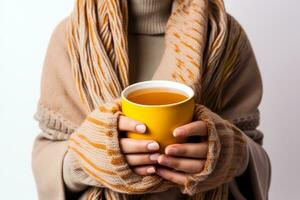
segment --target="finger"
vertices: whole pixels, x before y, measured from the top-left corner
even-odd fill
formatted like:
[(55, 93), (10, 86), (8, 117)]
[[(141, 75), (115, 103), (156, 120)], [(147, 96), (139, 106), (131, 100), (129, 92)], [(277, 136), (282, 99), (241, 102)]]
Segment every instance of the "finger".
[(165, 166), (176, 169), (177, 170), (188, 173), (198, 173), (202, 171), (204, 167), (205, 162), (204, 160), (196, 159), (178, 158), (165, 155), (160, 155), (158, 159), (158, 163)]
[(206, 158), (207, 156), (208, 150), (208, 146), (207, 142), (203, 142), (199, 143), (192, 143), (174, 144), (170, 145), (166, 147), (165, 152), (168, 155), (180, 157), (200, 158)]
[(182, 126), (175, 129), (174, 129), (173, 133), (174, 137), (181, 137), (198, 136), (206, 136), (207, 134), (207, 127), (205, 122), (201, 121), (195, 121), (188, 124)]
[(145, 133), (146, 129), (146, 127), (143, 123), (133, 119), (126, 116), (121, 115), (119, 118), (118, 123), (118, 129), (122, 131), (128, 131), (140, 133)]
[(149, 140), (145, 140), (126, 138), (121, 138), (120, 141), (120, 145), (122, 152), (126, 154), (129, 153), (141, 153), (154, 152), (159, 150), (159, 145), (157, 142)]
[(154, 153), (156, 154), (128, 154), (125, 156), (127, 161), (130, 166), (145, 165), (153, 164), (157, 163), (157, 160), (160, 154), (158, 153)]
[(156, 170), (156, 174), (163, 178), (164, 179), (165, 179), (172, 182), (180, 185), (184, 185), (186, 183), (187, 179), (187, 177), (182, 173), (178, 172), (174, 172), (170, 170), (162, 168), (157, 168)]
[(147, 175), (153, 174), (157, 171), (156, 170), (155, 166), (138, 166), (140, 167), (135, 167), (132, 169), (136, 174), (144, 176)]

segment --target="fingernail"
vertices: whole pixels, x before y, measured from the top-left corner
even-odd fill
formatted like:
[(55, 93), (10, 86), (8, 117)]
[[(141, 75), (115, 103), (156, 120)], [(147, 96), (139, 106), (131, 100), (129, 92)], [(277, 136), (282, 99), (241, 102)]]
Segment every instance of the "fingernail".
[(144, 133), (146, 130), (146, 126), (143, 124), (138, 124), (138, 126), (137, 124), (135, 128), (138, 133)]
[(175, 129), (173, 132), (173, 136), (176, 137), (180, 135), (181, 133), (181, 129), (179, 128)]
[(151, 167), (146, 170), (148, 172), (146, 173), (152, 174), (156, 172), (154, 171), (156, 171), (154, 167)]
[(151, 142), (153, 143), (149, 143), (147, 146), (148, 150), (159, 150), (159, 144), (155, 142)]
[(151, 154), (149, 157), (150, 160), (153, 161), (157, 161), (158, 158), (160, 154), (158, 153), (154, 154)]
[(178, 153), (178, 149), (174, 148), (168, 148), (166, 153), (169, 154), (177, 154)]

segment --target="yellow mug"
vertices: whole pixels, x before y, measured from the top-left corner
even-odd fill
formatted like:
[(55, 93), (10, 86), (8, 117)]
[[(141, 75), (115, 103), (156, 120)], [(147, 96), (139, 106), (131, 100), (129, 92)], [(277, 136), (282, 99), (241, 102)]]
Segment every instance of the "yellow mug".
[[(156, 140), (160, 145), (160, 152), (163, 153), (166, 146), (176, 143), (182, 143), (187, 140), (184, 138), (175, 138), (172, 133), (174, 129), (178, 127), (186, 124), (192, 121), (195, 104), (194, 95), (193, 89), (188, 86), (184, 84), (172, 81), (160, 80), (152, 80), (150, 81), (138, 82), (127, 87), (123, 90), (121, 95), (122, 101), (121, 103), (122, 107), (122, 111), (124, 115), (144, 123), (147, 128), (146, 133), (140, 133), (128, 132), (126, 137), (137, 139)], [(172, 89), (183, 93), (188, 97), (184, 100), (176, 103), (160, 105), (146, 105), (135, 103), (127, 99), (127, 96), (134, 91), (147, 88)]]

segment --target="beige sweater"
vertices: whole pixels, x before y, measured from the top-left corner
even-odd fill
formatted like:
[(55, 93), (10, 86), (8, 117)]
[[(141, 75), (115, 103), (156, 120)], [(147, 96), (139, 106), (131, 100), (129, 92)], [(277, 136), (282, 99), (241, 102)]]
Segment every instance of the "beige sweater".
[[(219, 113), (223, 118), (233, 121), (239, 127), (243, 128), (247, 140), (250, 153), (248, 166), (243, 175), (230, 184), (231, 194), (237, 199), (243, 199), (243, 196), (249, 199), (266, 199), (268, 189), (270, 182), (270, 164), (266, 153), (259, 144), (262, 142), (262, 134), (258, 131), (252, 129), (258, 126), (258, 122), (257, 107), (260, 102), (262, 94), (262, 89), (260, 75), (255, 60), (248, 60), (250, 67), (241, 70), (239, 76), (228, 85), (225, 94), (226, 109)], [(50, 42), (44, 66), (42, 83), (40, 104), (45, 105), (45, 109), (42, 110), (45, 119), (50, 112), (58, 117), (47, 122), (57, 127), (57, 132), (63, 129), (69, 131), (76, 129), (81, 123), (86, 115), (77, 95), (76, 89), (71, 76), (70, 63), (66, 47), (66, 26), (67, 20), (64, 21), (58, 25), (53, 34)], [(145, 0), (143, 4), (139, 4), (137, 0), (131, 0), (130, 9), (130, 34), (129, 38), (130, 74), (131, 83), (149, 79), (155, 71), (163, 52), (163, 34), (166, 22), (168, 18), (170, 7), (170, 1)], [(37, 138), (34, 146), (33, 155), (33, 168), (37, 184), (39, 197), (42, 199), (64, 199), (66, 194), (68, 199), (78, 198), (81, 191), (88, 187), (88, 183), (84, 185), (75, 181), (77, 180), (71, 175), (77, 172), (72, 169), (72, 163), (65, 154), (67, 149), (67, 142), (55, 142), (48, 140), (49, 134), (42, 133)], [(144, 199), (182, 199), (183, 197), (177, 188), (171, 191), (145, 196)], [(58, 70), (62, 76), (53, 78), (50, 74), (54, 74)], [(68, 121), (68, 127), (62, 127), (60, 123)], [(44, 132), (49, 131), (46, 127), (41, 127)], [(64, 113), (63, 116), (54, 113)]]

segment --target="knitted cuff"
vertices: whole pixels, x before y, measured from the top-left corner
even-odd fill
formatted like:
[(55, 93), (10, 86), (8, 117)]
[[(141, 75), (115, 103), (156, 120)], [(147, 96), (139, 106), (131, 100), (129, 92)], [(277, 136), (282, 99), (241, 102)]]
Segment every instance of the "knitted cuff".
[[(69, 151), (75, 158), (80, 168), (89, 178), (93, 180), (91, 185), (98, 187), (105, 187), (117, 192), (124, 193), (138, 194), (148, 192), (155, 190), (162, 190), (165, 188), (159, 186), (162, 181), (162, 179), (156, 176), (140, 176), (134, 173), (130, 168), (121, 152), (119, 144), (119, 137), (117, 128), (119, 115), (122, 114), (121, 109), (120, 101), (116, 99), (116, 101), (100, 105), (100, 106), (87, 116), (86, 120), (82, 124), (71, 136), (69, 140)], [(83, 183), (86, 181), (81, 177), (77, 176), (79, 182)]]
[(64, 182), (68, 189), (73, 192), (78, 192), (82, 191), (88, 187), (88, 185), (93, 185), (93, 180), (83, 171), (78, 162), (78, 161), (75, 156), (72, 152), (68, 151), (65, 156), (64, 158), (63, 165), (63, 176)]
[(217, 187), (232, 180), (236, 176), (240, 173), (242, 167), (243, 169), (248, 158), (248, 151), (245, 138), (243, 134), (239, 129), (205, 107), (205, 106), (196, 104), (194, 120), (200, 120), (205, 122), (208, 128), (208, 150), (207, 159), (203, 171), (199, 173), (189, 175), (186, 184), (182, 188), (182, 192), (191, 195), (199, 192), (203, 192)]

